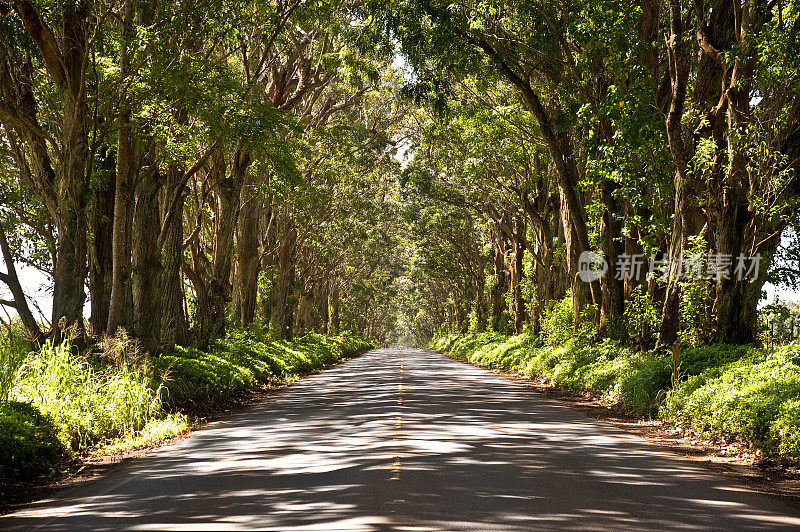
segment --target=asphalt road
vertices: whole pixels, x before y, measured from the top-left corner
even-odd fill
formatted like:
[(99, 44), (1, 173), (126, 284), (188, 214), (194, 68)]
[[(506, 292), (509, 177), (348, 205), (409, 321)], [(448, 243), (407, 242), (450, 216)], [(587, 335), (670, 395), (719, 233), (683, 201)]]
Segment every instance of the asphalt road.
[(55, 530), (409, 530), (437, 530), (626, 529), (800, 529), (800, 511), (776, 499), (759, 495), (621, 431), (569, 409), (487, 371), (455, 362), (429, 350), (382, 348), (300, 382), (269, 401), (207, 427), (177, 445), (113, 469), (107, 476), (64, 492), (0, 520), (0, 528)]

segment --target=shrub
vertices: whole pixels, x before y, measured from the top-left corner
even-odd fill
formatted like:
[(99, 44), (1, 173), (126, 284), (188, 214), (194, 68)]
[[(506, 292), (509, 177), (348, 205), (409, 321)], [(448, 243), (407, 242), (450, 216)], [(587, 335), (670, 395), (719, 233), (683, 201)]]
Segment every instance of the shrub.
[(26, 355), (30, 350), (25, 331), (21, 323), (17, 320), (12, 320), (7, 329), (0, 331), (0, 403), (8, 400), (13, 384), (15, 376)]
[(553, 345), (559, 345), (565, 342), (572, 337), (574, 330), (573, 324), (574, 320), (572, 297), (569, 292), (561, 301), (549, 301), (542, 318), (542, 335), (546, 343)]
[(800, 397), (783, 403), (779, 409), (778, 414), (770, 425), (771, 435), (771, 440), (778, 442), (778, 451), (783, 454), (796, 457), (800, 457)]
[[(720, 439), (735, 438), (756, 448), (766, 451), (778, 451), (798, 456), (798, 440), (800, 384), (800, 367), (793, 362), (796, 343), (786, 348), (772, 352), (757, 350), (726, 364), (710, 367), (691, 377), (669, 395), (661, 410), (663, 418), (693, 433)], [(734, 349), (729, 354), (738, 354)]]
[(648, 353), (638, 353), (626, 359), (627, 363), (622, 369), (614, 393), (631, 412), (640, 415), (651, 415), (656, 413), (663, 395), (670, 385), (672, 369), (671, 359), (667, 357), (655, 357)]
[(660, 318), (659, 311), (648, 292), (644, 290), (643, 285), (637, 285), (633, 290), (631, 294), (630, 299), (625, 306), (624, 315), (624, 321), (628, 334), (633, 340), (636, 346), (641, 349), (645, 349), (652, 346), (656, 340)]
[(153, 357), (152, 364), (164, 377), (165, 392), (164, 398), (173, 408), (188, 407), (208, 407), (226, 400), (231, 395), (261, 383), (265, 384), (275, 381), (289, 381), (374, 347), (368, 341), (346, 334), (335, 337), (327, 337), (311, 333), (293, 341), (279, 340), (265, 343), (254, 340), (248, 332), (233, 332), (223, 339), (212, 342), (209, 353), (190, 347), (177, 347), (172, 352)]
[(20, 369), (14, 391), (15, 398), (31, 403), (53, 420), (59, 430), (59, 436), (64, 444), (75, 451), (84, 452), (96, 443), (128, 434), (140, 429), (150, 419), (161, 415), (161, 405), (158, 386), (153, 382), (152, 373), (147, 366), (122, 365), (109, 367), (98, 371), (93, 368), (85, 357), (75, 356), (71, 353), (70, 343), (66, 341), (58, 346), (48, 342), (39, 352), (32, 355), (25, 361)]
[(439, 338), (431, 344), (433, 348), (465, 361), (488, 367), (497, 367), (518, 371), (528, 376), (547, 380), (577, 391), (589, 392), (619, 399), (627, 409), (638, 414), (648, 415), (656, 412), (659, 400), (670, 383), (671, 367), (668, 357), (655, 357), (647, 353), (635, 353), (610, 340), (594, 344), (584, 336), (575, 338), (571, 337), (560, 345), (543, 345), (539, 339), (528, 334), (507, 337), (496, 333), (484, 333), (477, 335), (458, 335)]
[(689, 347), (681, 350), (679, 364), (679, 371), (682, 376), (695, 376), (711, 368), (718, 368), (747, 356), (763, 352), (757, 348), (750, 346), (716, 344), (714, 345), (699, 347)]
[(23, 480), (33, 480), (50, 475), (65, 456), (65, 450), (57, 436), (57, 430), (52, 422), (31, 404), (12, 401), (0, 404), (0, 478), (9, 484)]

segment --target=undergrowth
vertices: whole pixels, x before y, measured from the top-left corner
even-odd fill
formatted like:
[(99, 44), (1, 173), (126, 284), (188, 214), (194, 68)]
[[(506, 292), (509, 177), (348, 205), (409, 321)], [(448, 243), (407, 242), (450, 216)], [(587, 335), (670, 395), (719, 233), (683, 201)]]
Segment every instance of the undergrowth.
[(293, 341), (259, 342), (254, 334), (238, 332), (213, 342), (207, 352), (184, 346), (152, 357), (140, 352), (136, 343), (121, 332), (117, 337), (107, 339), (88, 352), (79, 352), (67, 341), (60, 344), (47, 343), (39, 350), (30, 352), (26, 343), (13, 344), (8, 338), (0, 339), (0, 356), (3, 366), (0, 380), (0, 497), (6, 485), (22, 481), (28, 482), (57, 474), (61, 466), (74, 458), (91, 453), (116, 453), (149, 446), (186, 432), (193, 423), (186, 413), (204, 412), (257, 385), (285, 383), (369, 349), (373, 344), (358, 337), (347, 335), (332, 337), (310, 334)]
[(212, 406), (233, 394), (260, 384), (267, 384), (275, 382), (289, 382), (299, 377), (369, 349), (373, 345), (366, 340), (353, 336), (327, 337), (311, 333), (293, 341), (279, 340), (264, 343), (253, 339), (246, 333), (237, 332), (213, 342), (208, 353), (191, 347), (181, 347), (153, 358), (153, 364), (164, 376), (164, 401), (172, 407), (189, 406), (201, 407)]
[(647, 351), (635, 351), (611, 341), (595, 342), (588, 338), (571, 338), (558, 345), (550, 345), (544, 339), (527, 335), (508, 336), (492, 333), (444, 336), (432, 342), (432, 348), (473, 364), (518, 372), (531, 377), (545, 380), (575, 391), (588, 392), (618, 401), (631, 414), (645, 417), (656, 416), (690, 433), (720, 440), (736, 441), (765, 452), (774, 452), (800, 459), (800, 341), (775, 351), (745, 346), (716, 345), (703, 347), (687, 347), (681, 350), (677, 387), (672, 389), (672, 358)]
[(30, 403), (43, 413), (52, 419), (58, 429), (58, 437), (66, 447), (76, 452), (82, 452), (101, 442), (133, 433), (139, 430), (151, 419), (161, 414), (160, 385), (157, 381), (157, 376), (146, 363), (103, 366), (97, 362), (93, 363), (89, 357), (72, 354), (69, 340), (56, 346), (48, 341), (42, 349), (28, 357), (18, 371), (12, 392), (15, 399)]
[(660, 411), (664, 419), (692, 433), (712, 438), (742, 441), (766, 452), (776, 452), (800, 458), (800, 341), (773, 351), (753, 350), (740, 358), (706, 368), (683, 382), (669, 394)]

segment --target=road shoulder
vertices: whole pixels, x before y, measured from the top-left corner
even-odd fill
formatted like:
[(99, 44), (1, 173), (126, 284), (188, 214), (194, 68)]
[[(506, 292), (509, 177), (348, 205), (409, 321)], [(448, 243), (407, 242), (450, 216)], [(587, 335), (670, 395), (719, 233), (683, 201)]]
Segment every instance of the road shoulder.
[[(581, 413), (639, 437), (642, 441), (690, 461), (711, 472), (728, 477), (745, 485), (754, 492), (768, 495), (779, 499), (800, 510), (800, 464), (776, 461), (773, 457), (765, 457), (756, 452), (742, 448), (735, 443), (706, 440), (685, 436), (676, 429), (659, 420), (648, 420), (633, 416), (626, 412), (619, 403), (586, 393), (577, 393), (548, 382), (534, 379), (516, 372), (480, 366), (539, 395), (544, 396)], [(455, 361), (470, 366), (474, 365), (446, 354), (439, 353)]]

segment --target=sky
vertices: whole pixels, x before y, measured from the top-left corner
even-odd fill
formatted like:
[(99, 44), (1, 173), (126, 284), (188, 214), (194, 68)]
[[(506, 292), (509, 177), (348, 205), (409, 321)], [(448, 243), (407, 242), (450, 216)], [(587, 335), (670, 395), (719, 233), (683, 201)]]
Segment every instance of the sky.
[[(34, 268), (20, 264), (16, 264), (17, 273), (19, 277), (23, 290), (28, 298), (28, 302), (34, 315), (38, 318), (42, 317), (37, 309), (37, 305), (45, 319), (49, 322), (52, 311), (52, 296), (50, 289), (52, 281), (46, 276)], [(0, 298), (5, 299), (12, 299), (10, 292), (4, 284), (0, 282)], [(15, 316), (17, 312), (12, 308), (4, 307), (6, 311), (0, 310), (0, 317), (6, 318), (6, 313), (10, 316)], [(6, 272), (5, 264), (2, 258), (0, 258), (0, 266), (3, 272)], [(85, 312), (88, 314), (89, 307), (86, 305)]]

